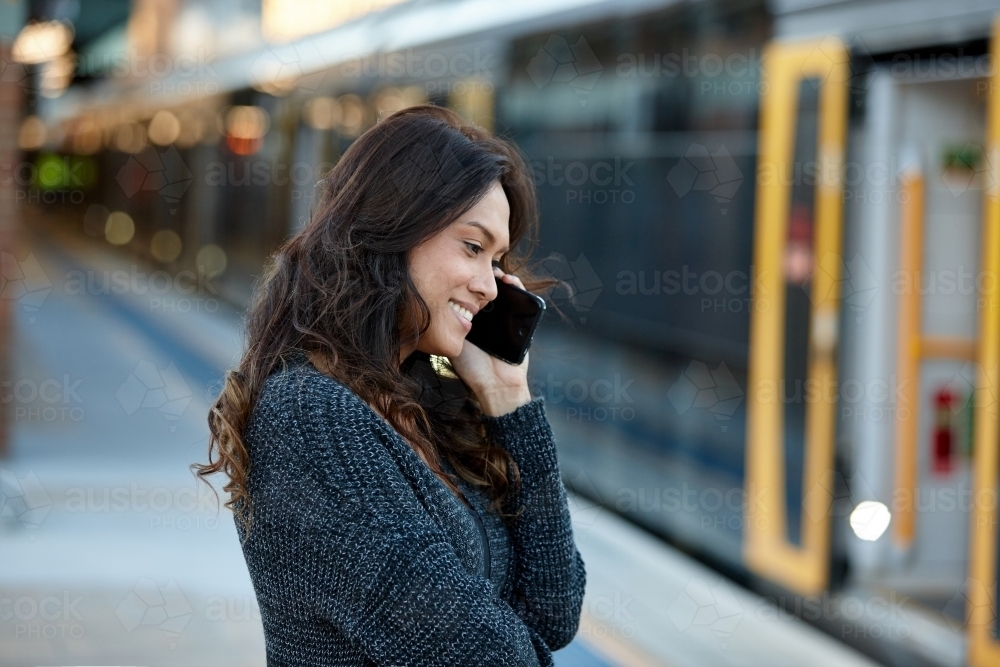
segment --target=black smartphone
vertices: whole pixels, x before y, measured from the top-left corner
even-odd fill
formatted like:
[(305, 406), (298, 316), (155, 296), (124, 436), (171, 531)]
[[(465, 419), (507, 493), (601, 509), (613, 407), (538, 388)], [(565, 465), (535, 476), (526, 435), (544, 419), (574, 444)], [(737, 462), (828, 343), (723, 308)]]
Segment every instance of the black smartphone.
[(497, 297), (476, 313), (472, 320), (472, 327), (465, 339), (489, 354), (515, 365), (519, 365), (523, 360), (529, 348), (536, 328), (546, 307), (542, 298), (530, 292), (508, 284), (496, 277), (498, 292)]

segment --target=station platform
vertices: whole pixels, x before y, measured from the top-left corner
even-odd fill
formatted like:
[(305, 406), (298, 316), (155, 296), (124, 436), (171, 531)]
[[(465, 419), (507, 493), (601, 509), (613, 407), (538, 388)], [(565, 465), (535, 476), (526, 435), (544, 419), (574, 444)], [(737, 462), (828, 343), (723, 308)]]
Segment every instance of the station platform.
[[(240, 350), (240, 313), (208, 286), (193, 294), (183, 283), (155, 276), (157, 269), (137, 265), (108, 247), (39, 224), (26, 231), (14, 255), (34, 296), (17, 302), (16, 375), (23, 394), (15, 396), (12, 456), (0, 462), (4, 503), (0, 532), (0, 654), (10, 667), (62, 664), (265, 665), (264, 644), (259, 612), (231, 516), (188, 470), (189, 463), (205, 460), (207, 443), (206, 415), (224, 369), (234, 366)], [(875, 663), (685, 555), (603, 507), (571, 493), (574, 533), (587, 567), (587, 588), (579, 635), (555, 656), (558, 667), (646, 666), (693, 667), (767, 666), (858, 667)], [(126, 275), (130, 288), (116, 291), (113, 275)]]

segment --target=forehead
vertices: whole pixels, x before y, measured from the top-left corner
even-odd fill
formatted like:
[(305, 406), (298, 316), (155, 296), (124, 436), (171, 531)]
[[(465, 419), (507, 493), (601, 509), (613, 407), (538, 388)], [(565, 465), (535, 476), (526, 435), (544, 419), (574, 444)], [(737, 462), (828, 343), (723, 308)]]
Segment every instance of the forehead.
[(489, 193), (474, 206), (457, 220), (456, 224), (464, 229), (471, 228), (481, 232), (486, 238), (488, 244), (495, 245), (503, 245), (502, 250), (506, 252), (509, 239), (509, 222), (510, 208), (503, 190), (498, 183)]

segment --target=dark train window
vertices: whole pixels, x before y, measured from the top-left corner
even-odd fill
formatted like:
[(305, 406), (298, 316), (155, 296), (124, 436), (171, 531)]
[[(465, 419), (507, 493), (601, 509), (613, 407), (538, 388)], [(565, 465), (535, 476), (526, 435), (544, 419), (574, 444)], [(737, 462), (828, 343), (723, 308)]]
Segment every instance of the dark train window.
[(800, 81), (793, 161), (786, 173), (775, 176), (791, 181), (783, 271), (785, 278), (784, 372), (780, 383), (784, 420), (785, 485), (787, 538), (794, 544), (801, 545), (801, 525), (806, 427), (806, 401), (809, 394), (808, 379), (812, 273), (814, 268), (815, 197), (820, 79), (810, 78)]

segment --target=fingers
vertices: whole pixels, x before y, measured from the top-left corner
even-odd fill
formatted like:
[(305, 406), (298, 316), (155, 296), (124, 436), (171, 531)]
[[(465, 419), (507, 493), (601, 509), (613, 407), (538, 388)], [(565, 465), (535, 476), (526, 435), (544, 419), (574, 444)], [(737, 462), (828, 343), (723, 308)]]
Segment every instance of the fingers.
[(495, 275), (506, 283), (511, 284), (521, 289), (525, 289), (525, 288), (521, 280), (515, 275), (503, 272), (501, 268), (495, 266), (494, 271)]

